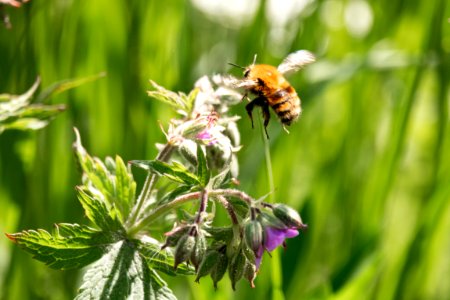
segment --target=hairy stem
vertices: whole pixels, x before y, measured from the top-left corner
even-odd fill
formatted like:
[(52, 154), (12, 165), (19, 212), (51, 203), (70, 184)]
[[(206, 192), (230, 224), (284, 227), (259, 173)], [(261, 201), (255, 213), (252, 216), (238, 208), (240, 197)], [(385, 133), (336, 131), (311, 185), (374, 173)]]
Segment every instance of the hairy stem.
[[(198, 192), (193, 192), (179, 196), (170, 202), (157, 207), (151, 212), (141, 220), (137, 221), (137, 223), (131, 226), (128, 231), (128, 236), (133, 236), (150, 224), (155, 221), (161, 216), (181, 205), (190, 201), (202, 199), (201, 198), (203, 191), (196, 191)], [(255, 200), (251, 197), (245, 193), (241, 191), (232, 189), (217, 189), (208, 192), (208, 195), (216, 199), (220, 196), (227, 197), (235, 197), (247, 202), (250, 206)]]
[[(132, 213), (126, 223), (127, 227), (132, 227), (138, 218), (141, 212), (141, 210), (147, 200), (150, 196), (154, 186), (158, 178), (157, 174), (153, 172), (149, 172), (146, 178), (144, 185), (140, 194), (138, 198), (136, 206), (134, 208)], [(171, 155), (173, 151), (174, 147), (169, 141), (160, 152), (156, 158), (156, 160), (167, 162)]]

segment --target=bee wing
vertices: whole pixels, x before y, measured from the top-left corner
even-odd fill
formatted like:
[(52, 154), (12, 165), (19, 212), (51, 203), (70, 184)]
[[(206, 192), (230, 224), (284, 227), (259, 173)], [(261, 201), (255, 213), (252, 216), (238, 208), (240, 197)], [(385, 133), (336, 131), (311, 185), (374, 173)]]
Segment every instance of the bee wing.
[(306, 50), (300, 50), (295, 52), (288, 55), (278, 67), (278, 71), (283, 74), (291, 73), (297, 71), (306, 65), (314, 62), (315, 60), (315, 56), (310, 52)]
[(214, 76), (213, 77), (213, 81), (218, 85), (224, 86), (226, 87), (235, 89), (236, 88), (242, 88), (247, 89), (253, 87), (259, 83), (256, 80), (240, 79), (230, 75), (216, 75)]

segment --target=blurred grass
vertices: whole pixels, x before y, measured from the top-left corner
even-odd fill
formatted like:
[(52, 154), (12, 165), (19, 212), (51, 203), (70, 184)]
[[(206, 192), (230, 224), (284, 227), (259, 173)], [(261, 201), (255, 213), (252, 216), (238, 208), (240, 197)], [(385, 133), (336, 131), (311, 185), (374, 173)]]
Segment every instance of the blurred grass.
[[(156, 152), (154, 143), (164, 140), (157, 121), (167, 122), (173, 114), (169, 108), (146, 98), (149, 78), (170, 89), (188, 92), (199, 75), (228, 71), (227, 61), (247, 65), (258, 53), (258, 61), (277, 65), (287, 53), (297, 49), (308, 49), (318, 54), (318, 62), (290, 79), (302, 99), (304, 114), (286, 135), (274, 118), (269, 126), (272, 159), (277, 199), (298, 208), (310, 229), (299, 238), (288, 240), (288, 250), (281, 254), (285, 299), (450, 299), (450, 156), (449, 114), (450, 26), (450, 5), (445, 1), (312, 1), (308, 7), (286, 25), (289, 34), (272, 37), (273, 21), (266, 18), (265, 1), (257, 9), (253, 18), (242, 18), (243, 25), (233, 24), (236, 15), (229, 20), (209, 16), (188, 1), (77, 1), (33, 0), (19, 9), (8, 8), (13, 29), (0, 28), (0, 92), (23, 93), (40, 74), (43, 88), (59, 80), (107, 72), (107, 77), (51, 98), (52, 103), (67, 103), (70, 108), (46, 128), (37, 132), (5, 132), (0, 136), (0, 228), (4, 233), (39, 227), (49, 229), (54, 222), (86, 222), (72, 188), (80, 181), (71, 152), (72, 126), (78, 126), (89, 152), (100, 157), (118, 154), (126, 160), (153, 158)], [(4, 239), (0, 239), (0, 290), (2, 299), (71, 299), (78, 288), (79, 273), (54, 271), (36, 262)], [(253, 291), (246, 282), (239, 283), (235, 293), (225, 279), (215, 293), (208, 278), (198, 285), (190, 278), (167, 279), (180, 299), (271, 299), (271, 268), (267, 255)], [(242, 187), (257, 197), (268, 193), (263, 146), (258, 129), (252, 130), (241, 106), (234, 110), (243, 117), (240, 126), (245, 144), (240, 153)], [(367, 34), (352, 33), (349, 26), (359, 19), (349, 8), (352, 3), (368, 3), (374, 20)]]

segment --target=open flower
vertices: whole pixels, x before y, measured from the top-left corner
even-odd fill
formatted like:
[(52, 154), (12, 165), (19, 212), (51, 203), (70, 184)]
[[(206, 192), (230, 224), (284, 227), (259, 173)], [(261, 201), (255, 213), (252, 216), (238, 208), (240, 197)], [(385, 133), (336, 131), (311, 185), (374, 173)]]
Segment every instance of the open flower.
[(288, 228), (289, 227), (283, 228), (277, 228), (268, 226), (264, 228), (264, 242), (255, 253), (255, 265), (258, 270), (263, 256), (264, 250), (271, 252), (276, 248), (281, 245), (284, 247), (286, 246), (285, 241), (286, 238), (293, 238), (299, 234), (298, 230), (294, 227)]

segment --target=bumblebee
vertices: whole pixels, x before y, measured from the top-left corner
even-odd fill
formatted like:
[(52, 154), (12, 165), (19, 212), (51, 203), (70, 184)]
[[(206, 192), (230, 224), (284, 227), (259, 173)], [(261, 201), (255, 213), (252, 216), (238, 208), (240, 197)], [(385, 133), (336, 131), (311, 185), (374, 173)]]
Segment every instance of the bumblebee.
[[(257, 96), (246, 105), (246, 110), (249, 116), (253, 127), (253, 118), (252, 113), (255, 106), (261, 107), (264, 120), (264, 127), (267, 138), (268, 138), (267, 128), (270, 118), (269, 106), (274, 110), (283, 125), (284, 129), (298, 119), (301, 112), (301, 101), (295, 90), (285, 78), (284, 75), (295, 72), (306, 65), (315, 61), (314, 55), (308, 51), (304, 50), (300, 50), (287, 56), (278, 67), (265, 64), (255, 64), (256, 56), (254, 62), (249, 66), (245, 68), (232, 64), (233, 65), (244, 69), (244, 78), (235, 85), (244, 89)], [(243, 98), (247, 97), (246, 93)]]

